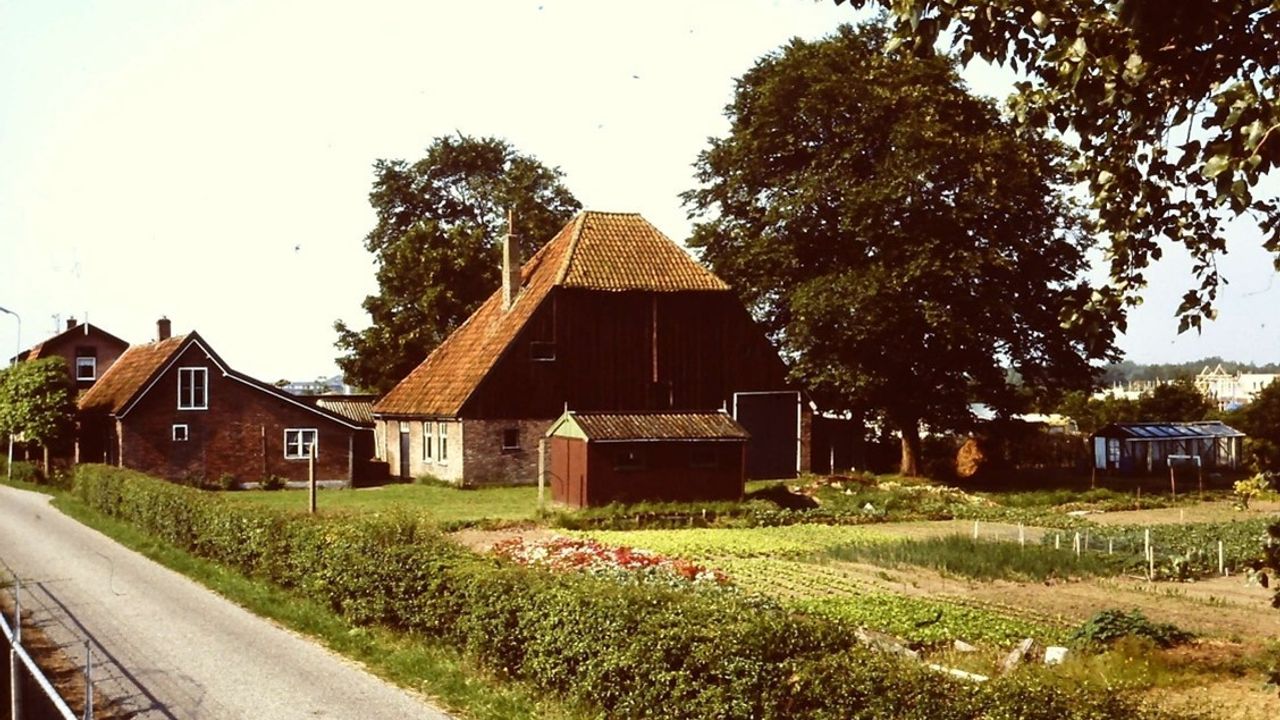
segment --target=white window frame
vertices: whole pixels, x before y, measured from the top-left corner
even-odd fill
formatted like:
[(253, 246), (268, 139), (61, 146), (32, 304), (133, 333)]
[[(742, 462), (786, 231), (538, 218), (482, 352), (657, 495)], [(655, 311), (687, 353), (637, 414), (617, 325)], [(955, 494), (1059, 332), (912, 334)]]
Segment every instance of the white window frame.
[(186, 424), (174, 424), (172, 427), (171, 436), (173, 442), (185, 442), (189, 441), (189, 426)]
[(448, 427), (450, 423), (443, 421), (437, 421), (436, 424), (437, 431), (436, 435), (437, 439), (437, 464), (448, 465)]
[[(310, 456), (304, 452), (307, 446), (306, 439), (309, 433), (311, 445), (315, 450), (315, 457), (319, 457), (318, 428), (285, 428), (284, 433), (284, 458), (291, 460), (307, 460)], [(295, 439), (291, 441), (290, 434), (296, 434)], [(291, 448), (296, 448), (295, 452), (291, 452)]]
[[(75, 361), (76, 381), (91, 381), (96, 380), (96, 357), (90, 356), (76, 356)], [(89, 376), (84, 376), (80, 371), (85, 367), (89, 368)]]
[(433, 421), (423, 421), (422, 426), (423, 447), (422, 454), (422, 460), (429, 463), (433, 458), (432, 445), (434, 440), (433, 433), (434, 435)]
[[(208, 378), (208, 367), (179, 367), (177, 376), (178, 398), (177, 410), (208, 410), (209, 389)], [(195, 379), (198, 375), (201, 379), (201, 386), (203, 390), (202, 404), (195, 404)], [(191, 397), (183, 398), (183, 376), (188, 374), (191, 378)]]

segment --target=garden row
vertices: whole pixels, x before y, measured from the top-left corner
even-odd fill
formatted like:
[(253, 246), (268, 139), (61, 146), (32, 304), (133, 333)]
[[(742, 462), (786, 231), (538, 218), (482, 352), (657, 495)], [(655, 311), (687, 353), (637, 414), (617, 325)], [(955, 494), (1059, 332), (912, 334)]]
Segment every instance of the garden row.
[(452, 544), (415, 514), (395, 513), (315, 518), (238, 505), (132, 472), (99, 466), (80, 466), (75, 479), (75, 495), (97, 511), (124, 520), (169, 543), (328, 604), (354, 623), (381, 625), (435, 637), (463, 651), (479, 665), (499, 674), (524, 680), (570, 700), (599, 708), (605, 716), (645, 718), (934, 718), (939, 719), (1144, 717), (1154, 713), (1104, 688), (1060, 687), (1046, 674), (1027, 669), (989, 683), (972, 685), (857, 647), (843, 622), (792, 613), (730, 592), (621, 583), (581, 573), (551, 573), (472, 553)]

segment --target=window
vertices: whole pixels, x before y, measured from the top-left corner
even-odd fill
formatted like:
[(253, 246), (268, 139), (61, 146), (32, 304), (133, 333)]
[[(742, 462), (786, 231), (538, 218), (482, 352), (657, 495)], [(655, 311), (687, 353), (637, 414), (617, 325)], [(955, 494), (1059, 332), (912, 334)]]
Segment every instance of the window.
[(448, 462), (448, 440), (447, 431), (448, 423), (441, 421), (436, 423), (438, 443), (438, 462), (444, 464)]
[(423, 448), (423, 460), (428, 461), (432, 459), (432, 446), (434, 440), (432, 422), (426, 420), (422, 426)]
[(178, 410), (208, 409), (207, 368), (200, 367), (198, 368), (179, 368), (178, 375)]
[(76, 359), (76, 379), (80, 381), (91, 381), (96, 379), (96, 357), (78, 356)]
[(530, 344), (530, 358), (534, 361), (554, 361), (556, 358), (556, 348), (554, 342), (540, 341), (532, 341)]
[(1108, 439), (1108, 445), (1107, 449), (1108, 455), (1108, 462), (1111, 467), (1116, 469), (1119, 465), (1121, 454), (1121, 444), (1119, 439)]
[(187, 424), (174, 424), (172, 427), (172, 440), (175, 442), (185, 442), (189, 440), (189, 429)]
[(503, 430), (502, 435), (502, 450), (517, 450), (520, 448), (519, 439), (519, 432), (518, 428), (508, 428)]
[(644, 466), (643, 457), (639, 450), (631, 449), (624, 449), (617, 451), (615, 458), (614, 469), (617, 471), (635, 471), (643, 469)]
[(314, 447), (318, 457), (318, 433), (316, 429), (285, 429), (285, 459), (307, 459), (310, 455), (310, 450)]

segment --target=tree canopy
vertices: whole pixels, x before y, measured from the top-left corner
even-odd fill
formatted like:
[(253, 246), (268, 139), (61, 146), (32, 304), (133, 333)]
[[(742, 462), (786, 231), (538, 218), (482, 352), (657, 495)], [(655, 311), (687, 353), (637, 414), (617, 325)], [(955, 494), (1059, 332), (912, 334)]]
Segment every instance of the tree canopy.
[(1250, 462), (1258, 472), (1280, 473), (1280, 382), (1272, 382), (1256, 394), (1252, 401), (1236, 412), (1232, 419), (1247, 436), (1246, 443), (1246, 454)]
[(379, 291), (362, 302), (373, 324), (356, 332), (340, 320), (335, 323), (338, 348), (346, 353), (336, 360), (349, 383), (381, 393), (390, 389), (428, 355), (499, 286), (501, 238), (507, 233), (507, 213), (515, 217), (515, 235), (525, 257), (551, 237), (581, 206), (561, 181), (563, 173), (519, 152), (504, 140), (457, 135), (436, 138), (420, 161), (377, 160), (370, 200), (378, 220), (365, 239), (365, 247), (375, 255)]
[(75, 400), (66, 362), (61, 356), (17, 363), (0, 371), (0, 435), (6, 436), (12, 434), (45, 447), (56, 441), (68, 437), (74, 428)]
[(1066, 177), (1059, 146), (1036, 133), (1017, 132), (989, 102), (967, 94), (948, 58), (891, 57), (884, 52), (885, 31), (873, 25), (843, 28), (819, 42), (795, 41), (760, 61), (737, 81), (728, 137), (714, 139), (695, 164), (700, 186), (682, 196), (697, 222), (689, 244), (737, 290), (782, 347), (797, 377), (829, 406), (878, 416), (903, 433), (903, 472), (917, 471), (920, 422), (939, 429), (967, 427), (970, 402), (983, 402), (1006, 414), (1026, 400), (1008, 379), (1011, 366), (1028, 387), (1046, 391), (1090, 385), (1090, 359), (1112, 355), (1113, 334), (1063, 327), (1062, 309), (1083, 305), (1093, 290), (1079, 278), (1090, 241), (1078, 212), (1059, 190)]
[(1270, 0), (1224, 0), (1189, 2), (1146, 0), (834, 0), (858, 7), (877, 3), (894, 13), (899, 38), (907, 40), (919, 55), (931, 55), (939, 37), (946, 37), (962, 63), (976, 56), (1026, 74), (1012, 103), (1018, 121), (1029, 128), (1054, 128), (1076, 141), (1071, 178), (1087, 185), (1093, 196), (1093, 209), (1110, 239), (1110, 287), (1100, 288), (1089, 308), (1076, 317), (1077, 322), (1123, 324), (1123, 305), (1138, 303), (1147, 268), (1171, 242), (1185, 247), (1193, 259), (1194, 282), (1178, 308), (1181, 330), (1200, 327), (1203, 317), (1212, 317), (1220, 279), (1215, 258), (1226, 252), (1225, 225), (1239, 215), (1255, 218), (1280, 270), (1280, 185), (1272, 172), (1280, 161), (1280, 6)]

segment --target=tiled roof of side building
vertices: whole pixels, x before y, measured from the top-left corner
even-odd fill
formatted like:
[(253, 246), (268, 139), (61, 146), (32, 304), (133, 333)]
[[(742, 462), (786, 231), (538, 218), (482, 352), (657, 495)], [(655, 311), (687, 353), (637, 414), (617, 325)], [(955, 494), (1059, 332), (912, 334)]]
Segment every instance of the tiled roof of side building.
[(79, 400), (79, 408), (83, 411), (102, 411), (110, 413), (119, 412), (153, 375), (184, 343), (188, 336), (182, 335), (147, 344), (130, 346), (120, 357)]
[(581, 212), (568, 223), (521, 268), (521, 290), (510, 310), (504, 310), (500, 288), (471, 316), (372, 409), (375, 414), (397, 416), (455, 416), (554, 286), (610, 291), (729, 291), (729, 286), (705, 268), (638, 214)]
[(317, 407), (342, 416), (353, 422), (370, 427), (374, 425), (372, 410), (376, 397), (372, 396), (315, 396), (314, 401)]
[(695, 413), (639, 413), (629, 414), (607, 413), (569, 413), (588, 438), (595, 440), (694, 440), (748, 439), (749, 435), (745, 429), (725, 413), (713, 412)]

